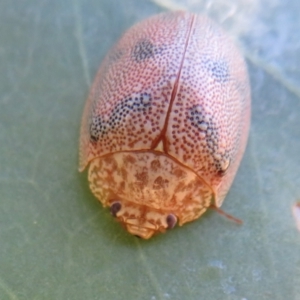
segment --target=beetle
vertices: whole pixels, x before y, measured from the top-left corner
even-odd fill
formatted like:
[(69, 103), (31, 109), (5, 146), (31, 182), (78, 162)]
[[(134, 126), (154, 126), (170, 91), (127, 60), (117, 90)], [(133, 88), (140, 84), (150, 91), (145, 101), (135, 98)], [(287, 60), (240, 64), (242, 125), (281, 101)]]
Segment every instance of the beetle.
[(110, 207), (111, 214), (121, 222), (131, 234), (147, 239), (154, 234), (197, 219), (212, 205), (220, 207), (232, 183), (245, 150), (250, 123), (251, 97), (246, 65), (242, 56), (232, 41), (220, 27), (207, 17), (180, 11), (157, 14), (135, 25), (127, 31), (109, 52), (101, 65), (90, 90), (83, 113), (80, 138), (80, 172), (88, 166), (88, 178), (90, 189), (103, 205)]

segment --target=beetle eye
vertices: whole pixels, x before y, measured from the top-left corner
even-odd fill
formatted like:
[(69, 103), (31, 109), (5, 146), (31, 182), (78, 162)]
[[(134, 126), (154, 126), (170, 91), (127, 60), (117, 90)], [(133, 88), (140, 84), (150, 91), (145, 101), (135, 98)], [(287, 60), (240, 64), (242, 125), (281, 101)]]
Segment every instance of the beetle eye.
[(171, 229), (174, 228), (177, 222), (177, 217), (173, 214), (169, 214), (167, 217), (166, 221), (168, 226), (167, 225), (167, 229)]
[(117, 213), (121, 210), (121, 203), (117, 201), (115, 202), (113, 202), (110, 207), (110, 211), (113, 217), (117, 217)]

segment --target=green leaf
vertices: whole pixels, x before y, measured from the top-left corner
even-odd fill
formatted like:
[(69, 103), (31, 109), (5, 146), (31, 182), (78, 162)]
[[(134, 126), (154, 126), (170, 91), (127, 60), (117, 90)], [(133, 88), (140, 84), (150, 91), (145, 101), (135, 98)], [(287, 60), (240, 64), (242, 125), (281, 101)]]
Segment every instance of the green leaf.
[[(148, 1), (86, 0), (32, 0), (16, 1), (2, 0), (0, 4), (0, 62), (1, 66), (0, 103), (0, 299), (53, 299), (57, 300), (76, 299), (221, 299), (240, 300), (263, 299), (300, 299), (300, 236), (291, 212), (291, 207), (300, 197), (300, 81), (299, 6), (298, 1), (234, 1), (224, 6), (223, 1), (181, 1)], [(130, 25), (153, 14), (182, 3), (190, 10), (211, 15), (236, 37), (246, 56), (251, 80), (253, 107), (251, 131), (247, 150), (235, 181), (222, 208), (229, 213), (244, 220), (244, 224), (240, 227), (211, 210), (198, 220), (147, 241), (131, 236), (114, 220), (89, 191), (86, 175), (77, 173), (79, 126), (84, 103), (92, 80), (106, 52)]]

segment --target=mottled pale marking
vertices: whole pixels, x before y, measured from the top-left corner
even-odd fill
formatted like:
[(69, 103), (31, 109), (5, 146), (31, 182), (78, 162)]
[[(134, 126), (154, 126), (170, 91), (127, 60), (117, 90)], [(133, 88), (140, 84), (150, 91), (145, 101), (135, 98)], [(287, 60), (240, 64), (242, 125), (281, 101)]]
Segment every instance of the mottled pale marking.
[(92, 191), (103, 204), (105, 207), (120, 202), (122, 207), (115, 214), (118, 219), (126, 224), (128, 231), (144, 238), (148, 238), (156, 231), (163, 231), (170, 227), (170, 223), (177, 223), (173, 220), (168, 222), (168, 217), (171, 213), (178, 217), (180, 225), (193, 220), (203, 214), (212, 202), (213, 198), (212, 190), (192, 171), (165, 155), (160, 153), (142, 152), (125, 153), (123, 152), (113, 154), (103, 158), (98, 158), (92, 161), (89, 170), (89, 177), (90, 187)]

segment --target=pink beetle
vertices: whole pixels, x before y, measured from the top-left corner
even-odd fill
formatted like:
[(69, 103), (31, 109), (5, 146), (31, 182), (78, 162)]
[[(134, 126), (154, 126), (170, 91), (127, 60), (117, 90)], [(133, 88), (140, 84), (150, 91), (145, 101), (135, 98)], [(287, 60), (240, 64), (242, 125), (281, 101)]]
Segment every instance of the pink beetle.
[(80, 172), (89, 165), (88, 178), (91, 190), (104, 206), (109, 206), (113, 216), (123, 223), (130, 233), (147, 239), (157, 232), (161, 232), (174, 227), (177, 222), (181, 225), (199, 218), (210, 205), (220, 207), (231, 185), (243, 155), (247, 141), (250, 121), (250, 91), (247, 71), (244, 60), (235, 46), (221, 28), (207, 18), (186, 12), (173, 12), (156, 15), (147, 19), (129, 29), (107, 55), (98, 72), (87, 99), (82, 119), (80, 143)]

